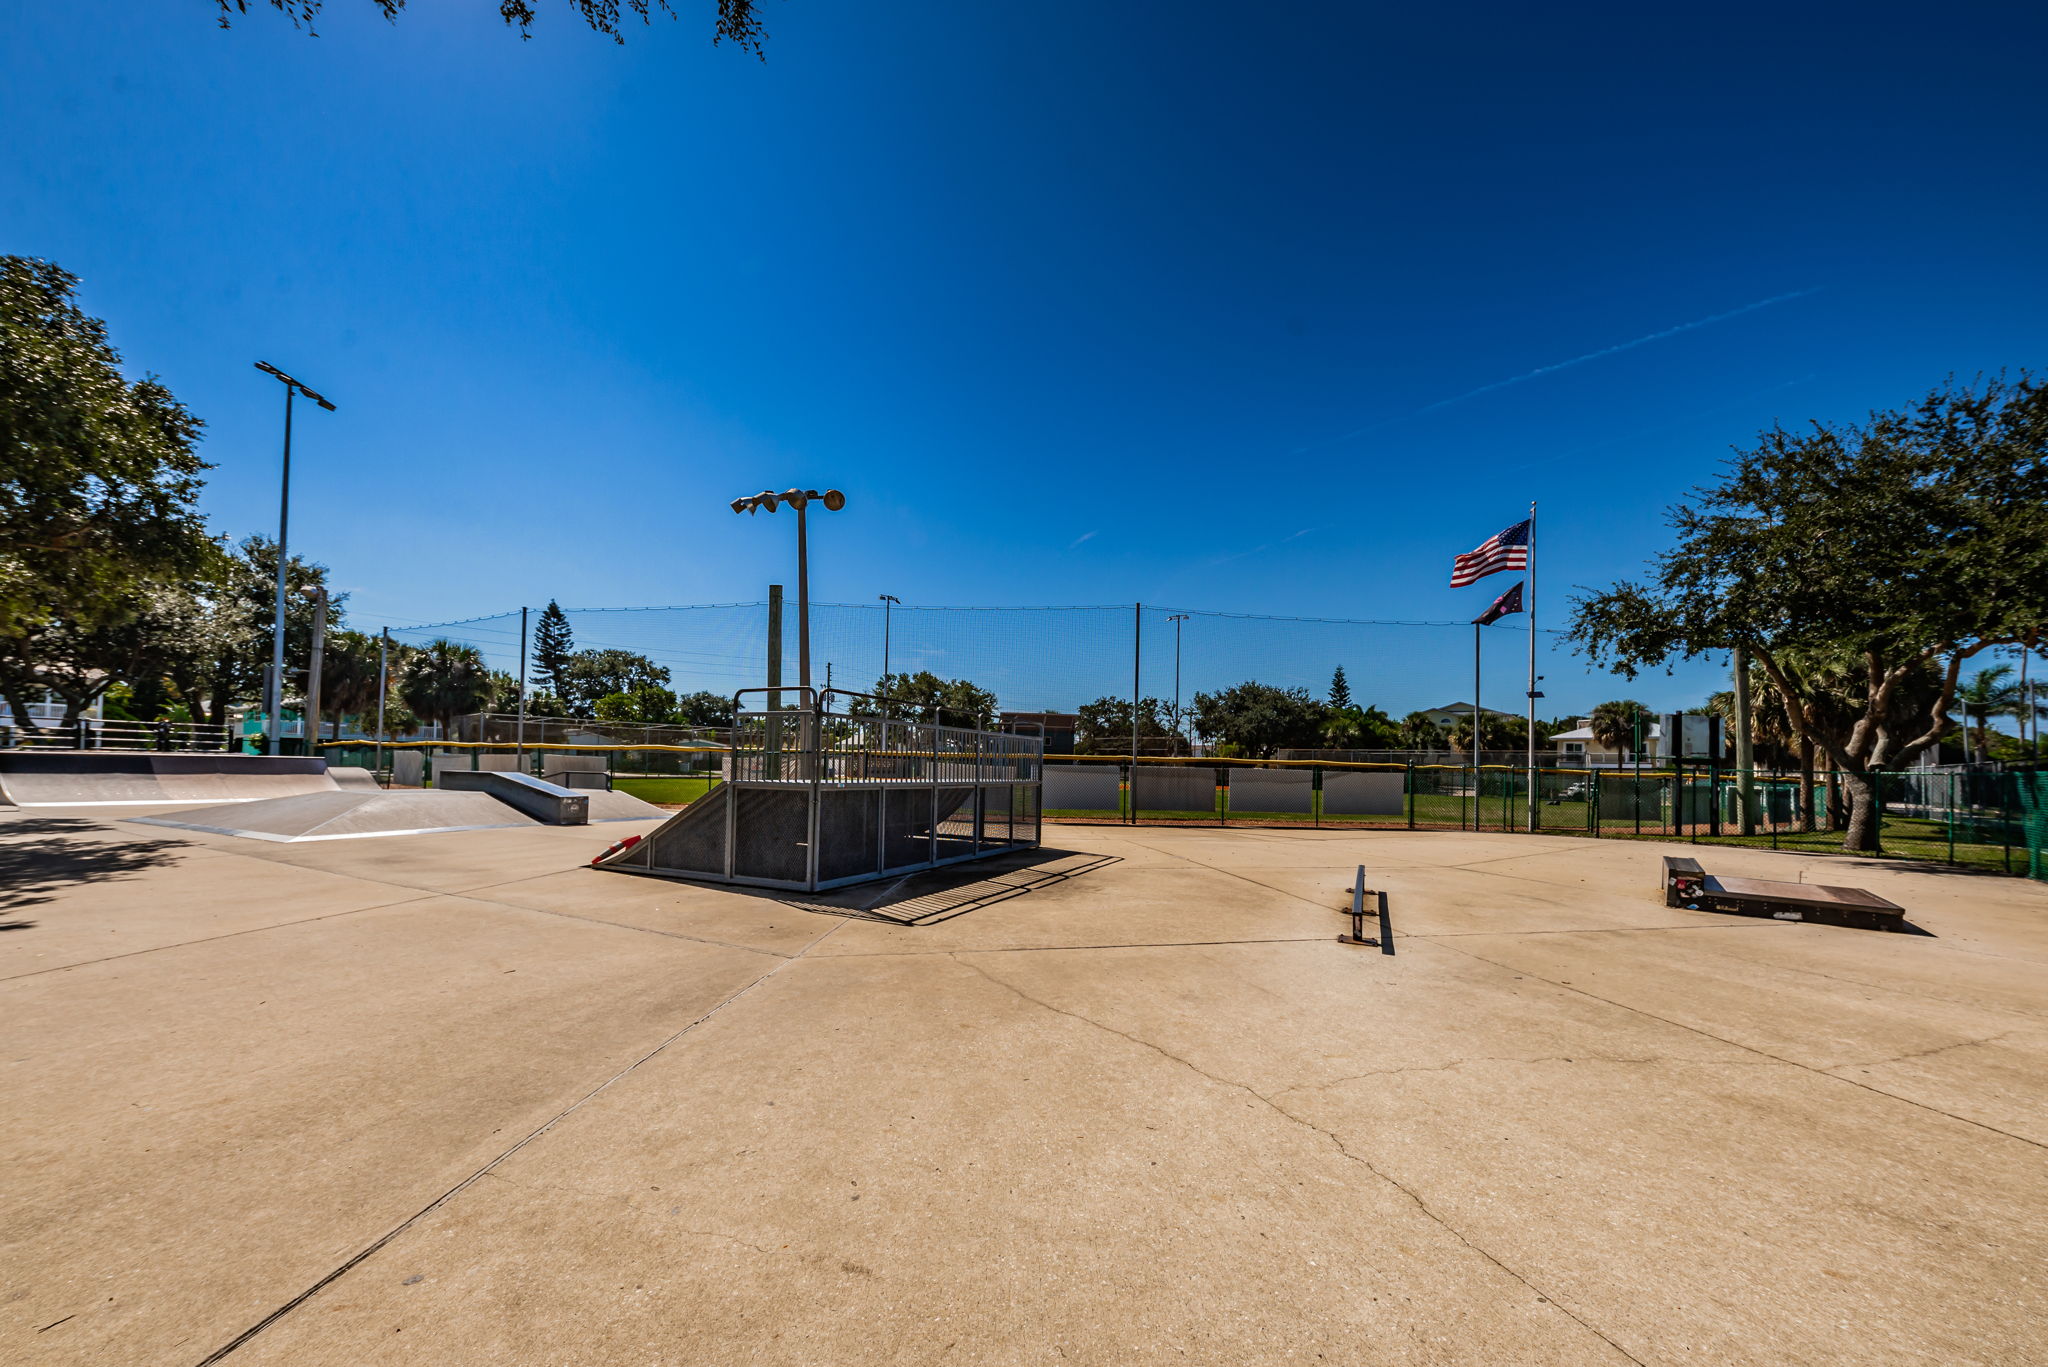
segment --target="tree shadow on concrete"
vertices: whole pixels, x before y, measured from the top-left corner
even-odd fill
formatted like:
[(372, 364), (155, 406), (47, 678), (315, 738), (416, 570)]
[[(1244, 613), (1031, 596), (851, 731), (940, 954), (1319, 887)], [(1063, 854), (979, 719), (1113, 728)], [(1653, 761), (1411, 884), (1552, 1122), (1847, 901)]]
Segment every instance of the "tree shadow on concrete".
[(128, 840), (108, 839), (106, 826), (89, 820), (59, 817), (23, 817), (0, 822), (0, 932), (30, 929), (37, 923), (18, 914), (25, 909), (47, 903), (61, 890), (83, 884), (123, 879), (174, 860), (181, 842), (143, 838)]

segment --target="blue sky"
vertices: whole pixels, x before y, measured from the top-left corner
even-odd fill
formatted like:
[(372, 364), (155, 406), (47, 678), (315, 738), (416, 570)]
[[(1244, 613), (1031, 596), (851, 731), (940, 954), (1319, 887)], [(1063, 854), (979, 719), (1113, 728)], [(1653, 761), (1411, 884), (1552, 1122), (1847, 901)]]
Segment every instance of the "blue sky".
[[(1468, 620), (1509, 580), (1449, 590), (1448, 560), (1541, 500), (1547, 625), (1565, 589), (1630, 572), (1664, 541), (1660, 510), (1759, 427), (1900, 403), (1952, 373), (2044, 363), (2043, 12), (2032, 6), (1464, 7), (892, 3), (881, 7), (770, 0), (768, 61), (709, 46), (709, 0), (611, 45), (550, 2), (524, 43), (481, 2), (425, 4), (387, 25), (367, 0), (330, 0), (315, 39), (266, 9), (219, 31), (209, 1), (73, 0), (1, 11), (0, 250), (52, 257), (76, 272), (134, 369), (156, 371), (208, 422), (209, 516), (229, 534), (274, 529), (279, 396), (254, 359), (294, 370), (341, 405), (298, 424), (293, 545), (330, 565), (361, 626), (444, 620), (557, 598), (570, 607), (750, 600), (792, 572), (789, 528), (723, 506), (763, 486), (843, 487), (851, 506), (816, 525), (813, 589), (820, 600), (1004, 605), (1125, 602), (1307, 616)], [(1464, 635), (1400, 662), (1397, 710), (1468, 691)], [(1546, 712), (1587, 707), (1613, 690), (1559, 664)], [(1713, 680), (1698, 670), (1632, 689), (1659, 708), (1696, 701)]]

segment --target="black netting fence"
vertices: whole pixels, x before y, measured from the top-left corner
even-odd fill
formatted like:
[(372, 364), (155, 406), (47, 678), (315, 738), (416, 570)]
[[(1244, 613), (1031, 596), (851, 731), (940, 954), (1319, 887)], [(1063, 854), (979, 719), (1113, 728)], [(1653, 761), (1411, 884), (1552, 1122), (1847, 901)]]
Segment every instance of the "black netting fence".
[[(1538, 745), (1534, 803), (1524, 734), (1531, 636), (1522, 618), (1479, 629), (1457, 622), (1290, 617), (1131, 605), (987, 608), (884, 604), (813, 603), (810, 609), (810, 675), (814, 686), (866, 690), (886, 673), (968, 681), (1045, 738), (1049, 759), (1045, 807), (1053, 819), (1291, 823), (1574, 833), (1839, 851), (1848, 814), (1847, 780), (1832, 774), (1736, 773), (1693, 758), (1674, 770), (1661, 747), (1641, 767), (1591, 764), (1561, 743)], [(1877, 839), (1884, 854), (2041, 875), (2048, 799), (2042, 774), (1911, 770), (1874, 779)], [(769, 679), (770, 605), (764, 602), (566, 611), (573, 650), (644, 656), (674, 694), (730, 695)], [(1197, 745), (1197, 699), (1252, 680), (1328, 702), (1340, 667), (1353, 705), (1372, 710), (1379, 732), (1306, 734), (1282, 720), (1259, 747)], [(527, 718), (526, 743), (603, 748), (612, 772), (692, 777), (701, 785), (716, 772), (715, 731), (626, 718)], [(1694, 710), (1726, 684), (1724, 671), (1705, 661), (1674, 678), (1632, 682), (1589, 669), (1552, 630), (1534, 633), (1540, 737), (1607, 700), (1657, 691), (1651, 708), (1677, 694)], [(419, 648), (441, 638), (474, 647), (495, 672), (518, 673), (523, 617), (515, 610), (488, 617), (391, 629), (392, 640)], [(788, 595), (782, 605), (780, 682), (797, 683), (802, 665), (798, 604)], [(496, 746), (516, 739), (516, 721), (502, 714), (451, 725), (452, 738)], [(1476, 652), (1483, 719), (1479, 769), (1467, 753)], [(1139, 751), (1159, 763), (1104, 763), (1131, 753), (1129, 700), (1144, 698)], [(525, 617), (529, 677), (538, 688), (534, 610)]]

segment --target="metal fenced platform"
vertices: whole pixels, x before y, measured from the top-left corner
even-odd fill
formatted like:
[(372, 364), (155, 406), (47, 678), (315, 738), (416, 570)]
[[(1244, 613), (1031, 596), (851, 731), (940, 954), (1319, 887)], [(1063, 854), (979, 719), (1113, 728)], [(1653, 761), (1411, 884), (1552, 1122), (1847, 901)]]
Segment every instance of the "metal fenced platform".
[[(1037, 738), (902, 720), (882, 715), (877, 700), (832, 689), (813, 696), (799, 688), (784, 687), (812, 705), (738, 713), (732, 728), (724, 781), (646, 837), (601, 856), (596, 866), (616, 871), (815, 892), (1036, 846), (1040, 840), (1042, 745)], [(835, 697), (872, 711), (835, 714), (827, 709)]]

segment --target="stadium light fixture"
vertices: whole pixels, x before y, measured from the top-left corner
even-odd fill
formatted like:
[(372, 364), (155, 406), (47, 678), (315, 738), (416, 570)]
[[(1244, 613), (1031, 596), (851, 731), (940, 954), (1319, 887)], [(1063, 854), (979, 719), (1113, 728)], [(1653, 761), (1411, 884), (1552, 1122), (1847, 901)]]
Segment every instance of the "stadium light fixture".
[(884, 656), (883, 680), (888, 680), (890, 673), (890, 643), (891, 613), (893, 605), (900, 605), (901, 600), (893, 595), (883, 594), (878, 596), (878, 601), (883, 602), (885, 615)]
[(257, 361), (254, 367), (278, 380), (285, 386), (286, 398), (281, 486), (279, 538), (277, 542), (272, 660), (267, 695), (267, 754), (279, 754), (282, 722), (286, 604), (287, 542), (293, 399), (301, 394), (326, 411), (336, 411), (336, 405), (289, 374), (266, 362)]
[(808, 690), (810, 683), (810, 643), (808, 619), (808, 565), (806, 512), (810, 502), (818, 502), (828, 511), (841, 511), (846, 505), (845, 495), (837, 489), (820, 491), (792, 488), (779, 494), (765, 490), (758, 494), (735, 499), (729, 505), (736, 515), (744, 511), (750, 515), (763, 509), (773, 513), (784, 503), (797, 512), (799, 637), (799, 686)]

